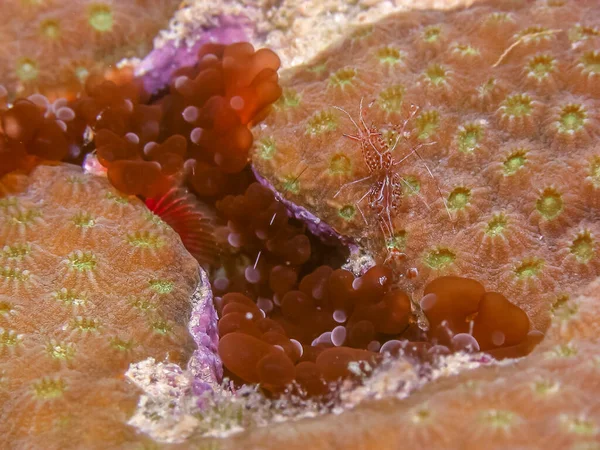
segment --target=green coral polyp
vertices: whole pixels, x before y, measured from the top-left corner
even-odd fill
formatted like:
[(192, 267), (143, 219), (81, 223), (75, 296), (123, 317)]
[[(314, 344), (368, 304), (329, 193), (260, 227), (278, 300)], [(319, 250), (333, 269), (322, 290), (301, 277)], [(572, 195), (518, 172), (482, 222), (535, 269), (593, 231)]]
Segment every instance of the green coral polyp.
[(404, 58), (404, 53), (398, 49), (390, 46), (385, 47), (381, 48), (375, 53), (380, 63), (385, 64), (392, 66), (397, 64), (401, 62)]
[(537, 258), (529, 258), (524, 260), (519, 264), (515, 268), (515, 275), (520, 279), (526, 279), (534, 277), (540, 274), (543, 268), (545, 263), (543, 259)]
[(597, 156), (593, 157), (589, 167), (589, 174), (590, 172), (589, 178), (592, 182), (595, 188), (600, 188), (600, 156)]
[(560, 344), (556, 346), (552, 349), (547, 352), (546, 355), (549, 358), (570, 358), (577, 355), (578, 351), (576, 347), (571, 343), (564, 344)]
[(169, 226), (157, 215), (150, 211), (144, 211), (142, 214), (143, 218), (149, 222), (162, 228), (167, 227)]
[(515, 94), (507, 97), (504, 101), (500, 107), (504, 114), (510, 118), (520, 118), (528, 116), (532, 113), (533, 106), (532, 103), (532, 99), (526, 94)]
[(0, 208), (7, 209), (10, 207), (14, 207), (18, 206), (19, 203), (17, 198), (12, 196), (7, 196), (3, 198), (0, 198)]
[(293, 175), (288, 175), (283, 178), (283, 190), (284, 190), (293, 194), (298, 194), (300, 191), (300, 183), (299, 176)]
[(417, 135), (420, 140), (426, 140), (432, 137), (436, 132), (439, 126), (440, 117), (438, 110), (432, 110), (428, 111), (425, 111), (418, 116), (416, 120)]
[(493, 216), (486, 226), (485, 231), (486, 235), (493, 237), (503, 235), (508, 225), (508, 221), (506, 217), (502, 212)]
[(112, 337), (110, 340), (110, 344), (112, 348), (121, 352), (127, 352), (131, 350), (134, 346), (135, 344), (133, 340), (124, 340), (120, 338), (116, 337)]
[(31, 246), (28, 244), (15, 244), (13, 245), (7, 245), (0, 251), (0, 255), (9, 259), (21, 259), (31, 253)]
[(109, 191), (106, 195), (106, 198), (118, 204), (125, 205), (123, 204), (128, 204), (129, 202), (128, 198), (118, 193), (114, 193)]
[(307, 128), (307, 134), (316, 135), (336, 130), (337, 126), (337, 122), (336, 117), (333, 112), (329, 111), (319, 111), (308, 119)]
[(170, 281), (164, 280), (150, 280), (149, 283), (151, 289), (156, 292), (160, 294), (167, 294), (173, 291), (174, 283)]
[(452, 51), (455, 54), (457, 54), (462, 57), (469, 57), (478, 56), (480, 55), (480, 51), (478, 49), (467, 44), (457, 44), (453, 46)]
[(583, 54), (580, 61), (584, 71), (584, 73), (597, 75), (600, 74), (600, 51), (590, 51)]
[(388, 113), (397, 112), (401, 110), (403, 102), (405, 92), (405, 88), (400, 85), (395, 85), (389, 87), (385, 89), (379, 94), (378, 99), (378, 104), (382, 110)]
[(527, 75), (529, 77), (535, 78), (538, 82), (548, 78), (550, 74), (554, 72), (556, 67), (556, 60), (549, 55), (537, 55), (530, 60), (526, 67)]
[(76, 351), (74, 343), (50, 341), (47, 345), (46, 350), (48, 354), (52, 359), (62, 361), (68, 361), (72, 360), (75, 355)]
[(63, 379), (44, 378), (39, 381), (32, 384), (32, 388), (35, 396), (40, 399), (46, 400), (50, 400), (58, 398), (62, 396), (67, 389), (67, 385)]
[(437, 26), (428, 26), (423, 30), (422, 37), (424, 42), (429, 43), (433, 43), (437, 41), (441, 38), (441, 31), (442, 33), (441, 27)]
[(33, 209), (29, 209), (31, 210), (22, 211), (12, 216), (12, 221), (19, 224), (28, 225), (33, 223), (35, 219), (41, 217), (41, 213), (37, 210)]
[(567, 415), (561, 415), (560, 419), (563, 426), (568, 432), (578, 435), (587, 436), (594, 436), (598, 433), (598, 428), (593, 421), (586, 419), (582, 417), (574, 417)]
[(28, 280), (30, 276), (30, 272), (27, 270), (22, 270), (18, 268), (6, 267), (0, 267), (0, 277), (7, 280), (24, 281)]
[(333, 175), (349, 175), (352, 170), (352, 163), (350, 159), (347, 155), (341, 154), (335, 154), (331, 159), (329, 165), (329, 173)]
[(407, 238), (406, 231), (400, 231), (395, 233), (393, 237), (386, 242), (386, 246), (388, 250), (404, 251), (406, 247)]
[(66, 306), (84, 306), (87, 302), (86, 297), (82, 294), (71, 289), (62, 288), (60, 291), (54, 293), (53, 296), (56, 300), (61, 302)]
[(169, 334), (172, 330), (172, 326), (165, 320), (161, 319), (155, 321), (151, 323), (151, 327), (154, 332), (161, 335), (165, 335)]
[(330, 76), (329, 81), (329, 85), (344, 89), (348, 86), (353, 84), (357, 75), (357, 70), (352, 67), (346, 67), (341, 69), (340, 69)]
[(457, 137), (458, 145), (458, 150), (463, 153), (469, 154), (474, 152), (478, 148), (480, 140), (482, 139), (484, 134), (484, 130), (482, 126), (478, 124), (474, 123), (469, 123), (464, 125), (459, 128)]
[(159, 236), (152, 233), (148, 231), (143, 231), (139, 232), (136, 232), (127, 236), (128, 243), (134, 247), (141, 248), (145, 248), (156, 249), (160, 248), (165, 245), (165, 241)]
[(514, 22), (514, 18), (511, 14), (504, 12), (493, 12), (488, 16), (486, 21), (487, 23), (498, 24), (505, 23)]
[(583, 230), (585, 231), (580, 232), (573, 241), (570, 247), (570, 251), (580, 263), (587, 264), (593, 258), (595, 250), (595, 243), (592, 237), (590, 232), (587, 230)]
[(40, 34), (44, 37), (48, 39), (53, 40), (59, 38), (61, 33), (60, 26), (59, 22), (54, 19), (48, 19), (43, 21), (40, 25)]
[(114, 22), (113, 15), (109, 5), (99, 3), (97, 4), (92, 4), (89, 9), (88, 17), (88, 21), (92, 28), (98, 32), (103, 33), (107, 32), (112, 30)]
[(421, 188), (421, 184), (419, 180), (416, 176), (408, 175), (403, 177), (403, 186), (402, 184), (403, 195), (408, 196), (415, 195), (419, 193)]
[(587, 120), (588, 115), (586, 110), (583, 105), (577, 104), (569, 104), (562, 107), (557, 124), (557, 129), (560, 134), (574, 134), (583, 128)]
[(435, 64), (428, 67), (425, 72), (425, 78), (428, 83), (433, 86), (438, 87), (446, 84), (448, 77), (448, 71), (442, 66), (438, 64)]
[(317, 64), (307, 69), (308, 71), (318, 75), (326, 71), (327, 69), (327, 62), (322, 62), (324, 63)]
[(478, 86), (477, 90), (479, 97), (483, 99), (487, 97), (495, 90), (497, 86), (497, 82), (495, 78), (490, 78), (485, 82)]
[(95, 221), (93, 217), (89, 213), (83, 212), (79, 212), (71, 218), (72, 222), (74, 223), (76, 227), (81, 228), (90, 228), (95, 225)]
[(265, 137), (256, 142), (256, 149), (258, 156), (262, 159), (267, 160), (271, 160), (276, 152), (277, 148), (274, 139), (270, 137)]
[(568, 35), (571, 42), (577, 42), (589, 39), (600, 36), (600, 29), (593, 27), (584, 26), (577, 24), (569, 30)]
[(301, 101), (301, 95), (294, 89), (284, 89), (280, 98), (276, 103), (276, 107), (286, 109), (295, 108), (299, 106)]
[(346, 205), (340, 208), (338, 213), (341, 218), (347, 221), (351, 220), (355, 215), (356, 213), (356, 209), (354, 206), (350, 205)]
[(445, 248), (436, 248), (426, 254), (424, 259), (424, 263), (429, 267), (433, 269), (439, 270), (445, 268), (449, 266), (455, 261), (456, 257), (455, 253), (449, 249)]
[(418, 408), (409, 416), (411, 417), (411, 421), (415, 424), (420, 424), (429, 421), (432, 417), (433, 416), (431, 410), (423, 406)]
[(78, 316), (72, 320), (71, 325), (72, 329), (87, 333), (94, 332), (98, 331), (100, 326), (99, 320), (95, 319)]
[(20, 58), (17, 63), (15, 72), (19, 80), (23, 82), (29, 82), (33, 81), (37, 79), (39, 74), (39, 70), (38, 65), (36, 61), (30, 58)]
[(0, 315), (5, 316), (7, 316), (14, 313), (15, 312), (14, 305), (8, 302), (4, 301), (0, 302)]
[(513, 175), (527, 163), (527, 151), (524, 149), (519, 149), (510, 154), (503, 163), (503, 170), (505, 176), (509, 176)]
[(579, 307), (577, 304), (569, 303), (565, 303), (557, 307), (553, 303), (551, 310), (551, 312), (555, 320), (568, 321), (572, 319), (579, 311)]
[(564, 208), (564, 203), (561, 194), (553, 188), (546, 188), (541, 194), (536, 203), (536, 210), (547, 220), (552, 220), (558, 217), (562, 212)]
[(471, 197), (471, 190), (465, 187), (457, 187), (449, 194), (447, 203), (450, 210), (457, 211), (465, 208), (469, 204)]
[(24, 338), (14, 330), (6, 330), (0, 327), (0, 347), (14, 347), (21, 343)]
[(561, 308), (567, 305), (567, 301), (568, 303), (570, 299), (570, 296), (566, 294), (562, 294), (557, 296), (551, 305), (551, 312), (555, 312)]
[(70, 268), (79, 272), (87, 272), (92, 270), (96, 268), (97, 263), (95, 255), (91, 252), (86, 252), (76, 251), (68, 256), (68, 264)]
[(511, 411), (505, 410), (497, 410), (494, 409), (482, 412), (481, 417), (482, 421), (487, 424), (491, 427), (496, 429), (509, 430), (515, 423), (518, 419), (518, 415)]
[(560, 388), (560, 383), (552, 380), (548, 380), (542, 379), (544, 380), (539, 380), (533, 383), (532, 390), (537, 394), (543, 396), (551, 395), (557, 393)]
[(66, 179), (67, 183), (71, 184), (82, 185), (86, 183), (86, 178), (82, 177), (83, 176), (72, 175), (71, 176), (67, 176)]
[(132, 303), (133, 307), (140, 310), (141, 311), (145, 312), (150, 311), (156, 309), (156, 305), (155, 305), (147, 300), (140, 298), (135, 298), (137, 299), (133, 299)]

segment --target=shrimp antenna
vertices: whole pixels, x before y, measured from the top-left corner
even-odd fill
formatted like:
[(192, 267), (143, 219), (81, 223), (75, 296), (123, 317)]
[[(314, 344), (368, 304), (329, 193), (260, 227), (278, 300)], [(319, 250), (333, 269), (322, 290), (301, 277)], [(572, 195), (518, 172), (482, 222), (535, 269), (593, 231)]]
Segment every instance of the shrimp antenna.
[(435, 143), (431, 143), (427, 144), (421, 144), (413, 149), (414, 152), (421, 161), (426, 169), (429, 175), (434, 182), (439, 195), (442, 200), (447, 214), (450, 221), (453, 221), (450, 211), (448, 207), (447, 202), (442, 193), (439, 184), (437, 180), (424, 160), (418, 151), (418, 147), (419, 148), (425, 145), (432, 145)]
[(346, 183), (342, 185), (333, 197), (334, 198), (335, 198), (340, 194), (343, 189), (347, 187), (352, 185), (357, 184), (364, 181), (369, 179), (372, 178), (372, 175), (368, 175), (368, 176), (349, 182)]
[(369, 128), (364, 120), (363, 111), (363, 103), (364, 97), (361, 97), (360, 103), (359, 106), (359, 114), (360, 120), (365, 129), (369, 129)]
[[(333, 108), (338, 110), (342, 112), (347, 115), (349, 119), (353, 124), (356, 128), (360, 135), (361, 131), (362, 132), (360, 128), (356, 122), (348, 112), (344, 109), (338, 106), (335, 106), (334, 104)], [(353, 137), (352, 136), (344, 134), (344, 136), (351, 137)]]
[(424, 198), (407, 180), (400, 176), (399, 176), (401, 180), (412, 192), (415, 195), (420, 199), (429, 211), (431, 211), (431, 207), (430, 206)]

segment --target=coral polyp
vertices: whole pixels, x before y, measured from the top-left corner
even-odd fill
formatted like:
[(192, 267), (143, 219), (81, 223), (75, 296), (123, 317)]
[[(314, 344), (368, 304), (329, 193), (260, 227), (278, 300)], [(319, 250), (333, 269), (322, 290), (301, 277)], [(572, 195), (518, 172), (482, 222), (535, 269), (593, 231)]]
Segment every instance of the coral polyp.
[[(168, 0), (125, 2), (110, 0), (87, 0), (74, 2), (67, 6), (57, 2), (24, 2), (20, 0), (6, 0), (0, 6), (0, 15), (12, 18), (0, 24), (0, 34), (7, 44), (0, 56), (2, 64), (1, 80), (8, 90), (9, 97), (24, 96), (39, 92), (54, 98), (65, 96), (75, 97), (88, 76), (94, 73), (102, 74), (124, 57), (143, 56), (151, 47), (153, 38), (160, 29), (167, 25), (168, 18), (180, 2)], [(78, 44), (86, 41), (86, 45)]]
[[(199, 280), (198, 264), (185, 250), (178, 236), (171, 229), (148, 222), (144, 217), (146, 210), (141, 201), (131, 198), (131, 203), (119, 209), (105, 194), (114, 190), (105, 178), (93, 176), (72, 165), (39, 166), (28, 175), (11, 173), (0, 180), (0, 192), (10, 194), (14, 204), (38, 206), (42, 220), (28, 224), (31, 230), (28, 234), (11, 233), (14, 225), (11, 214), (0, 213), (0, 239), (6, 244), (0, 254), (0, 370), (10, 386), (9, 392), (4, 381), (0, 385), (3, 407), (0, 425), (4, 442), (20, 442), (29, 447), (57, 448), (63, 441), (68, 448), (71, 434), (76, 431), (80, 442), (90, 442), (90, 448), (98, 447), (95, 442), (104, 441), (103, 446), (116, 447), (129, 440), (125, 418), (135, 406), (138, 395), (128, 388), (122, 374), (129, 364), (149, 356), (186, 361), (193, 351), (186, 325), (174, 314), (174, 310), (190, 311), (189, 297)], [(115, 259), (113, 251), (125, 250), (129, 236), (136, 242), (163, 242), (161, 246), (138, 245), (130, 247)], [(168, 279), (170, 288), (152, 289), (150, 273), (159, 279)], [(88, 223), (81, 214), (83, 208), (98, 226), (79, 226), (75, 223)], [(131, 296), (152, 307), (134, 309)], [(62, 417), (70, 418), (70, 427), (57, 426)], [(113, 432), (100, 438), (102, 426), (112, 427)], [(77, 176), (81, 183), (75, 184), (65, 181)]]

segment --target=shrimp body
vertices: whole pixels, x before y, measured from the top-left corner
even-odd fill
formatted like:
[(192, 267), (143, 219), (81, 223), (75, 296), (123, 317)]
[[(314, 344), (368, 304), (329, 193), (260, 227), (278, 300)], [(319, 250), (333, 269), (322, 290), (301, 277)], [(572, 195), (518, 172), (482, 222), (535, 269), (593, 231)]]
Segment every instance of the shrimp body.
[(358, 131), (355, 135), (344, 134), (344, 136), (359, 143), (364, 161), (369, 173), (365, 180), (371, 180), (371, 186), (364, 196), (356, 203), (363, 217), (365, 217), (360, 208), (360, 203), (366, 199), (369, 207), (378, 218), (383, 232), (386, 238), (393, 235), (392, 217), (401, 203), (402, 191), (402, 179), (399, 174), (395, 172), (395, 163), (392, 153), (396, 145), (390, 147), (389, 143), (384, 139), (381, 131), (373, 125), (369, 126), (365, 122), (363, 114), (363, 104), (361, 99), (359, 114), (359, 124), (343, 109), (335, 107), (347, 115)]
[[(334, 197), (338, 195), (344, 187), (367, 180), (371, 182), (369, 189), (356, 203), (365, 223), (368, 223), (360, 206), (363, 201), (367, 200), (368, 206), (377, 218), (386, 242), (394, 237), (393, 217), (401, 204), (403, 193), (403, 186), (412, 189), (408, 182), (397, 172), (397, 167), (409, 157), (415, 155), (425, 164), (418, 151), (419, 147), (426, 144), (421, 144), (411, 150), (408, 154), (398, 161), (394, 160), (393, 153), (402, 137), (406, 137), (405, 129), (409, 121), (416, 113), (419, 108), (412, 106), (410, 116), (399, 126), (392, 127), (397, 133), (396, 141), (391, 145), (385, 140), (381, 131), (373, 125), (368, 126), (364, 119), (363, 110), (363, 103), (361, 98), (359, 110), (359, 119), (358, 124), (348, 112), (339, 107), (334, 107), (346, 114), (357, 130), (355, 135), (344, 134), (344, 136), (360, 144), (362, 156), (369, 173), (366, 177), (343, 185)], [(430, 176), (436, 184), (438, 192), (443, 201), (449, 216), (448, 208), (435, 179), (429, 168), (425, 165)], [(426, 207), (430, 209), (429, 205), (424, 201)]]

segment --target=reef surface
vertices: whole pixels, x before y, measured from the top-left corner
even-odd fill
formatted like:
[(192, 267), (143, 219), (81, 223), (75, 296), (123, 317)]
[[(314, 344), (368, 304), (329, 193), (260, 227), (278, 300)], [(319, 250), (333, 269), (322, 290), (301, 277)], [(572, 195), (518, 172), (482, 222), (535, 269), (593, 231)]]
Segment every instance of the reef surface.
[[(350, 3), (325, 2), (314, 12), (290, 2), (225, 2), (215, 11), (202, 1), (184, 3), (137, 72), (123, 71), (64, 86), (71, 98), (53, 101), (57, 88), (8, 104), (15, 92), (27, 93), (36, 83), (11, 85), (0, 93), (0, 238), (0, 399), (4, 404), (0, 425), (8, 445), (26, 448), (42, 443), (47, 448), (397, 448), (404, 443), (431, 448), (597, 448), (600, 411), (593, 399), (599, 388), (598, 333), (598, 138), (600, 10), (592, 0), (492, 1), (447, 11), (424, 10), (390, 14), (405, 3), (359, 1)], [(278, 78), (279, 56), (245, 43), (227, 44), (240, 38), (280, 49), (285, 69)], [(110, 8), (95, 25), (118, 24)], [(383, 20), (355, 28), (348, 25), (380, 16)], [(346, 35), (321, 52), (325, 43), (343, 31)], [(84, 165), (89, 174), (60, 160)], [(193, 257), (209, 270), (202, 273)]]
[(30, 175), (11, 173), (0, 180), (0, 298), (0, 423), (2, 448), (112, 448), (137, 439), (136, 431), (126, 423), (134, 411), (141, 393), (125, 380), (124, 375), (130, 365), (149, 358), (189, 368), (205, 386), (195, 385), (196, 394), (219, 385), (221, 370), (216, 351), (216, 318), (207, 279), (192, 256), (185, 250), (178, 235), (134, 197), (124, 196), (113, 188), (105, 178), (85, 174), (81, 168), (73, 165), (38, 166)]

